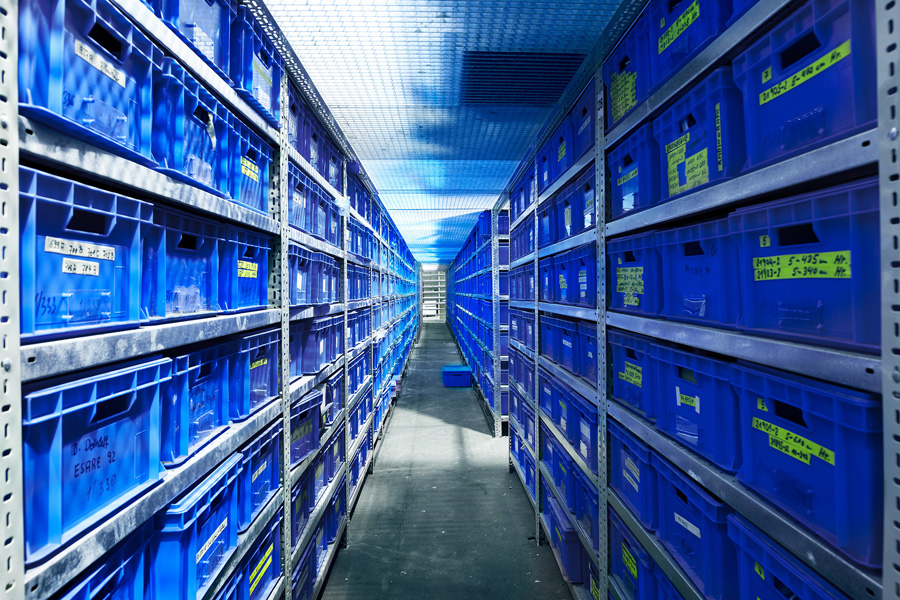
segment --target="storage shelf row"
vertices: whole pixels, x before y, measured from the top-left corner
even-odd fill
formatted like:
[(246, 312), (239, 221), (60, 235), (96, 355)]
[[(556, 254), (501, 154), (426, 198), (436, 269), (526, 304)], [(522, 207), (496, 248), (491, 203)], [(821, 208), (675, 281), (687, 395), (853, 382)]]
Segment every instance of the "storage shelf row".
[(552, 303), (542, 302), (538, 302), (538, 311), (580, 319), (587, 321), (596, 321), (598, 312), (596, 308), (590, 308)]
[[(543, 480), (547, 483), (547, 487), (551, 490), (556, 500), (562, 507), (566, 506), (567, 501), (557, 488), (552, 475), (548, 471), (546, 464), (542, 461), (538, 461), (538, 466)], [(585, 552), (595, 564), (599, 563), (599, 558), (593, 548), (593, 544), (591, 540), (587, 538), (581, 528), (576, 525), (574, 528), (582, 545)]]
[[(317, 461), (320, 455), (319, 449), (305, 457), (302, 461), (290, 468), (290, 473), (291, 487), (295, 486), (300, 480), (308, 468)], [(334, 435), (344, 424), (344, 417), (349, 411), (345, 408), (336, 414), (333, 423), (328, 428), (321, 432), (318, 440), (319, 448), (324, 448)]]
[[(591, 593), (580, 584), (574, 584), (566, 577), (565, 582), (569, 590), (571, 597), (576, 600), (591, 600)], [(548, 523), (543, 513), (539, 513), (539, 525), (543, 531), (542, 534), (546, 540), (550, 540), (553, 534), (553, 530)], [(566, 572), (566, 568), (558, 550), (551, 545), (551, 550), (554, 557), (561, 572), (565, 577)]]
[(593, 243), (596, 239), (596, 228), (594, 227), (566, 239), (538, 249), (538, 259), (561, 253), (586, 244)]
[[(345, 484), (343, 477), (346, 473), (346, 469), (347, 461), (345, 460), (329, 484), (320, 495), (316, 504), (309, 516), (298, 538), (298, 542), (295, 549), (291, 555), (290, 566), (291, 572), (296, 567), (304, 550), (312, 539), (316, 532), (318, 525), (328, 509), (329, 503), (329, 499), (333, 497), (340, 484)], [(330, 561), (325, 561), (326, 565), (330, 564)], [(336, 539), (341, 539), (339, 534)]]
[[(596, 486), (600, 486), (600, 480), (597, 474), (593, 473), (590, 467), (572, 445), (567, 436), (560, 432), (558, 425), (543, 411), (541, 422), (553, 435), (558, 443), (562, 445), (571, 459), (579, 468), (583, 476)], [(540, 412), (544, 409), (538, 409)]]
[(555, 182), (545, 189), (539, 194), (537, 205), (538, 209), (545, 201), (553, 196), (573, 181), (576, 175), (590, 165), (595, 162), (597, 154), (596, 148), (592, 147), (559, 177)]

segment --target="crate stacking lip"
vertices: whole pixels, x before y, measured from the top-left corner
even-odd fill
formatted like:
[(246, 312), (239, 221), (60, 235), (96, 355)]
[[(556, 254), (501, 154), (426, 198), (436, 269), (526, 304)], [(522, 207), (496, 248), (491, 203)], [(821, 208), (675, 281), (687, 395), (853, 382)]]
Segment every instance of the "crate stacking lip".
[(236, 347), (231, 354), (231, 361), (229, 365), (229, 419), (236, 421), (245, 419), (278, 397), (279, 387), (280, 342), (281, 338), (280, 330), (276, 328), (247, 334), (237, 337), (233, 341)]
[(237, 548), (238, 504), (236, 500), (238, 480), (242, 470), (242, 455), (235, 453), (197, 485), (182, 495), (156, 516), (156, 533), (153, 549), (153, 581), (157, 597), (178, 600), (192, 600), (201, 596)]
[(192, 48), (196, 54), (220, 76), (230, 83), (231, 81), (228, 75), (229, 65), (230, 40), (232, 24), (236, 16), (236, 3), (232, 0), (150, 0), (154, 10), (173, 32)]
[(23, 387), (23, 462), (27, 468), (24, 482), (25, 530), (26, 537), (25, 558), (27, 564), (33, 565), (49, 557), (82, 532), (102, 520), (157, 483), (160, 477), (160, 418), (162, 398), (161, 389), (170, 381), (172, 362), (169, 358), (151, 357), (112, 368), (94, 370), (78, 377), (66, 376)]
[(260, 433), (240, 451), (243, 456), (243, 469), (238, 481), (237, 491), (238, 513), (238, 532), (246, 531), (269, 501), (280, 488), (280, 476), (281, 468), (283, 423), (279, 420)]
[(230, 72), (235, 88), (264, 118), (274, 128), (280, 128), (281, 110), (280, 104), (281, 82), (284, 70), (283, 61), (261, 26), (247, 6), (238, 6), (237, 14), (232, 25), (231, 33)]
[(21, 298), (21, 327), (23, 342), (138, 326), (140, 321), (141, 267), (141, 235), (152, 222), (153, 205), (21, 166), (19, 170)]
[(155, 163), (150, 151), (153, 116), (153, 83), (163, 60), (162, 51), (133, 24), (109, 0), (28, 0), (19, 5), (19, 66), (18, 73), (19, 109), (22, 114), (42, 121), (141, 164), (152, 167)]

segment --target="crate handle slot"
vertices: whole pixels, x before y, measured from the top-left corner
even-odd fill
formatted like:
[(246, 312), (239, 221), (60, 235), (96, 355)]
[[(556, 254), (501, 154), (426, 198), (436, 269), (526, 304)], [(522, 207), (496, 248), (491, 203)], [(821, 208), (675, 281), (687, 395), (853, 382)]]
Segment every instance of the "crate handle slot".
[(96, 213), (88, 210), (73, 207), (71, 216), (66, 226), (67, 231), (74, 231), (91, 234), (104, 235), (107, 233), (109, 216)]
[(690, 369), (683, 367), (679, 367), (679, 378), (694, 384), (698, 384), (694, 371)]
[(778, 228), (778, 238), (780, 246), (790, 246), (820, 243), (820, 240), (815, 232), (812, 223), (801, 224)]
[(706, 254), (703, 249), (701, 243), (698, 241), (691, 241), (685, 243), (683, 248), (684, 256), (686, 257), (699, 256), (703, 256)]
[(195, 251), (198, 250), (198, 236), (191, 234), (182, 233), (180, 238), (176, 246), (179, 249), (187, 250), (191, 250)]
[(202, 105), (198, 105), (195, 109), (192, 114), (194, 118), (198, 120), (204, 127), (208, 127), (212, 122), (212, 116), (210, 112), (205, 109)]
[(821, 47), (821, 43), (813, 30), (809, 33), (798, 39), (780, 53), (781, 65), (783, 71)]
[(786, 598), (786, 599), (791, 600), (795, 598), (800, 598), (793, 591), (778, 578), (773, 575), (772, 578), (773, 582), (773, 586), (777, 592)]
[(122, 58), (122, 43), (114, 34), (104, 27), (101, 22), (96, 22), (88, 34), (88, 37), (98, 44), (102, 48), (121, 62)]
[(638, 261), (633, 251), (629, 250), (627, 250), (624, 254), (624, 261), (629, 263)]
[(245, 157), (249, 160), (254, 163), (258, 162), (259, 155), (256, 149), (251, 148), (246, 151)]
[(637, 355), (634, 349), (628, 348), (625, 349), (626, 355), (626, 357), (632, 360), (637, 360)]
[(675, 7), (677, 7), (684, 0), (670, 0), (668, 4), (668, 12), (671, 13), (674, 11)]
[(91, 600), (106, 600), (114, 598), (114, 594), (117, 590), (123, 578), (124, 564), (121, 565), (111, 574), (107, 578), (102, 584), (91, 596)]
[(774, 412), (776, 416), (791, 422), (797, 425), (808, 429), (808, 426), (804, 418), (804, 413), (803, 409), (778, 400), (774, 400)]
[(123, 393), (101, 401), (96, 403), (91, 421), (93, 425), (113, 417), (126, 413), (131, 407), (136, 397), (136, 393), (133, 389)]
[(686, 133), (689, 129), (695, 126), (697, 122), (693, 114), (690, 113), (683, 118), (683, 119), (679, 121), (679, 132), (682, 134)]
[(630, 65), (631, 61), (630, 57), (626, 55), (622, 59), (619, 63), (618, 65), (618, 69), (619, 73), (620, 73), (624, 72), (626, 68)]
[(213, 365), (214, 361), (202, 362), (199, 368), (197, 376), (194, 382), (199, 382), (207, 378), (212, 374), (214, 369)]
[(246, 245), (243, 254), (243, 258), (256, 258), (258, 252), (258, 248), (250, 245)]
[(272, 57), (270, 53), (264, 48), (259, 51), (258, 57), (260, 61), (261, 61), (266, 68), (271, 68)]

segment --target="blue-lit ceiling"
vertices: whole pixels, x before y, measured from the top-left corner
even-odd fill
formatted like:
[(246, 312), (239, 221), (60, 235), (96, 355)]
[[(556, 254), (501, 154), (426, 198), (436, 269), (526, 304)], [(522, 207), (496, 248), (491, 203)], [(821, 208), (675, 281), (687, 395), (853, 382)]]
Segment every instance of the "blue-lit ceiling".
[(268, 7), (371, 178), (381, 198), (417, 259), (423, 263), (449, 263), (455, 256), (480, 211), (492, 207), (586, 54), (592, 50), (619, 2), (553, 1), (315, 0), (265, 0)]

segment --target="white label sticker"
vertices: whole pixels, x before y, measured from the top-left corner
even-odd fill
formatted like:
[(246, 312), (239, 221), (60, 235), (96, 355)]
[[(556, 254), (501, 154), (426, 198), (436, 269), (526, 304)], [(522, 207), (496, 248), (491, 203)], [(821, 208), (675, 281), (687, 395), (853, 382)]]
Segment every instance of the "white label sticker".
[(681, 516), (677, 513), (673, 513), (676, 522), (687, 530), (692, 534), (698, 538), (701, 538), (701, 533), (698, 527)]
[(639, 487), (639, 483), (635, 481), (627, 470), (623, 468), (622, 472), (624, 477), (638, 493), (640, 492)]
[(199, 564), (204, 555), (208, 552), (217, 538), (227, 527), (228, 519), (226, 518), (216, 529), (197, 553), (195, 562)]
[(99, 263), (68, 258), (64, 258), (62, 264), (62, 273), (66, 274), (70, 274), (90, 276), (99, 276)]
[(126, 85), (127, 78), (125, 73), (117, 69), (110, 63), (97, 54), (89, 47), (76, 38), (74, 41), (74, 48), (75, 54), (87, 62), (92, 66), (108, 77), (124, 89)]
[(44, 250), (46, 252), (93, 259), (115, 261), (116, 248), (112, 246), (99, 245), (76, 241), (57, 238), (49, 236), (45, 238)]
[(640, 481), (640, 470), (630, 457), (626, 455), (624, 458), (625, 467), (628, 469), (637, 481)]
[(265, 461), (253, 474), (252, 476), (251, 483), (255, 482), (258, 477), (266, 470), (267, 466), (267, 461)]

